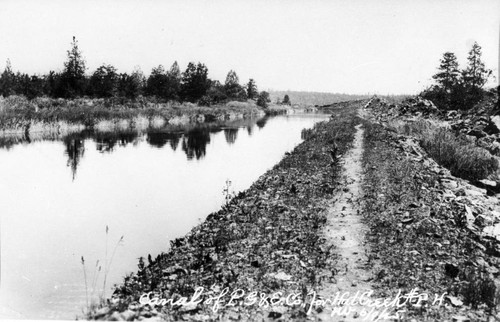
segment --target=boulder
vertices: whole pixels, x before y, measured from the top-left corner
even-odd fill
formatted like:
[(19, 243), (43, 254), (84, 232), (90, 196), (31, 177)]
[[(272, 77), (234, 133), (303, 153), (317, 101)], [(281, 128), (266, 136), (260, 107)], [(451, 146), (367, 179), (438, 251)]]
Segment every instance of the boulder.
[(459, 273), (459, 270), (458, 266), (452, 263), (446, 263), (445, 266), (445, 271), (446, 275), (452, 278), (453, 278), (457, 277)]
[(497, 115), (490, 118), (490, 122), (484, 129), (484, 131), (488, 134), (495, 134), (500, 133), (500, 115)]
[(480, 188), (486, 189), (488, 195), (492, 195), (499, 194), (500, 192), (500, 185), (498, 182), (491, 180), (484, 179), (476, 182), (475, 181), (475, 186), (479, 187)]
[(461, 196), (476, 197), (483, 197), (487, 194), (487, 190), (486, 189), (482, 189), (475, 187), (471, 186), (467, 188), (463, 187), (459, 189), (455, 192), (457, 196)]
[(456, 181), (447, 179), (441, 179), (441, 183), (443, 187), (450, 190), (454, 190), (454, 189), (458, 188), (458, 183)]
[(500, 155), (500, 143), (495, 140), (497, 139), (492, 136), (487, 136), (477, 140), (477, 145), (487, 150), (492, 154), (497, 156)]
[(493, 224), (493, 222), (492, 218), (487, 217), (484, 215), (480, 214), (475, 218), (474, 223), (476, 225), (483, 228), (484, 227), (489, 226)]
[(468, 224), (472, 224), (475, 220), (475, 218), (472, 211), (470, 207), (466, 205), (464, 205), (465, 211), (465, 219), (467, 223)]
[(475, 128), (471, 130), (467, 133), (467, 135), (472, 136), (478, 138), (482, 138), (488, 135), (486, 133), (480, 129), (476, 128)]

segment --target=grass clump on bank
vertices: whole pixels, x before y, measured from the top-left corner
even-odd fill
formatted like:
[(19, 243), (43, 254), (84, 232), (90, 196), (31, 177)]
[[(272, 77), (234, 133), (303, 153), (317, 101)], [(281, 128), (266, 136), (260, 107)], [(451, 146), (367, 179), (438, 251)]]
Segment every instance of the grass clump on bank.
[(435, 159), (439, 164), (450, 170), (452, 175), (470, 180), (479, 180), (484, 179), (498, 170), (498, 160), (492, 156), (489, 152), (482, 148), (476, 146), (464, 138), (457, 137), (446, 129), (439, 129), (430, 133), (432, 134), (421, 139), (421, 145), (431, 157)]
[(493, 174), (498, 170), (499, 165), (497, 159), (486, 150), (477, 146), (472, 142), (462, 135), (456, 135), (448, 129), (444, 127), (440, 127), (434, 121), (420, 119), (414, 122), (393, 122), (391, 127), (404, 134), (416, 137), (426, 152), (437, 162), (444, 167), (450, 170), (452, 175), (465, 179), (474, 181), (484, 179)]

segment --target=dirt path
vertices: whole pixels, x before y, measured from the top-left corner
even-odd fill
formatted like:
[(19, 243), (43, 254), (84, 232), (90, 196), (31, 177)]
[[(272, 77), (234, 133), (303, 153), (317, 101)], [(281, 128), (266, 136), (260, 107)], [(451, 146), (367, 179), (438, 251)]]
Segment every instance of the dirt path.
[[(327, 227), (324, 234), (329, 244), (333, 244), (339, 257), (334, 282), (325, 284), (320, 296), (325, 299), (334, 299), (337, 292), (341, 294), (348, 293), (348, 298), (353, 298), (357, 292), (361, 294), (372, 289), (367, 281), (372, 277), (371, 266), (368, 262), (367, 251), (364, 236), (368, 228), (362, 223), (359, 204), (359, 198), (361, 194), (362, 169), (363, 137), (363, 128), (358, 124), (352, 149), (344, 156), (344, 169), (343, 178), (345, 185), (333, 203), (329, 211)], [(318, 317), (324, 321), (357, 321), (364, 320), (362, 309), (358, 304), (343, 306), (344, 312), (332, 313), (331, 307), (340, 307), (336, 305), (325, 305), (325, 310)]]

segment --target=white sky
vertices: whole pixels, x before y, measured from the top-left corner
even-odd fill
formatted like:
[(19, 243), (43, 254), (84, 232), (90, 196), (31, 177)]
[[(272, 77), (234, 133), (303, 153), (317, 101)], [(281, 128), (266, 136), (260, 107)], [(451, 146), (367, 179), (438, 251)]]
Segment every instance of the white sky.
[(176, 59), (183, 71), (189, 61), (200, 61), (207, 65), (210, 77), (224, 82), (228, 70), (235, 69), (242, 83), (253, 77), (260, 89), (297, 90), (355, 93), (417, 93), (429, 84), (444, 51), (453, 51), (463, 65), (474, 40), (482, 46), (484, 62), (498, 76), (500, 9), (500, 2), (495, 0), (411, 0), (339, 0), (237, 1), (200, 0), (158, 1), (149, 0), (93, 1), (40, 1), (0, 0), (0, 71), (4, 68), (6, 59), (10, 58), (14, 71), (33, 73), (45, 73), (51, 70), (61, 70), (73, 35), (78, 39), (90, 73), (103, 63), (113, 64), (120, 72), (129, 72), (138, 64), (147, 75), (154, 66), (162, 63), (167, 69)]

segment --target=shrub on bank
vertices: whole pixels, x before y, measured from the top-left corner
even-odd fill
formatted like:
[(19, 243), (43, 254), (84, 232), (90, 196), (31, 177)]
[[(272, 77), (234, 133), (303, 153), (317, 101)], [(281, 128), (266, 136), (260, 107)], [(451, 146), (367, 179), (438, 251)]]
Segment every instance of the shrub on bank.
[(440, 129), (425, 132), (421, 140), (421, 145), (431, 157), (435, 159), (440, 164), (450, 170), (452, 175), (470, 180), (480, 180), (485, 178), (494, 173), (498, 170), (498, 161), (487, 151), (476, 146), (471, 142), (462, 137), (458, 137), (446, 129), (440, 128)]
[(415, 137), (420, 140), (420, 144), (429, 155), (437, 162), (451, 171), (452, 175), (469, 180), (479, 180), (484, 179), (498, 170), (499, 165), (497, 159), (491, 155), (488, 151), (480, 147), (462, 135), (457, 136), (446, 127), (442, 126), (432, 120), (420, 119), (414, 122), (393, 121), (389, 125), (389, 127), (402, 134)]

